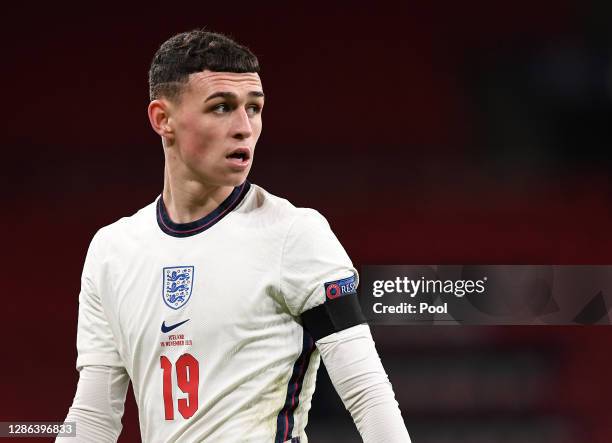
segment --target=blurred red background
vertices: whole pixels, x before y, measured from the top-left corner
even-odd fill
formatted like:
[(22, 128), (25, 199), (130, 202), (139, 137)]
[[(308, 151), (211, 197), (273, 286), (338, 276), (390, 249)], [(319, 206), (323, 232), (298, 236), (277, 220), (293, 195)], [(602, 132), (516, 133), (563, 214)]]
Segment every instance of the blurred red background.
[[(6, 12), (2, 33), (4, 149), (3, 281), (7, 282), (0, 411), (0, 420), (62, 420), (71, 403), (77, 381), (75, 340), (80, 273), (87, 246), (96, 229), (149, 204), (161, 192), (163, 160), (161, 144), (146, 120), (148, 66), (157, 47), (172, 34), (201, 26), (230, 35), (251, 48), (260, 58), (266, 101), (263, 132), (250, 181), (301, 206), (314, 207), (323, 213), (356, 264), (610, 264), (612, 260), (611, 209), (609, 180), (612, 104), (612, 6), (604, 1), (538, 0), (529, 2), (307, 3), (288, 6), (237, 3), (227, 6), (196, 3), (134, 5), (92, 4), (80, 6), (14, 4)], [(611, 409), (612, 331), (611, 327), (411, 327), (373, 327), (374, 335), (415, 443), (470, 442), (537, 442), (606, 443), (612, 440)], [(308, 429), (312, 442), (356, 442), (354, 427), (322, 370)], [(130, 393), (121, 441), (139, 440), (136, 407)]]

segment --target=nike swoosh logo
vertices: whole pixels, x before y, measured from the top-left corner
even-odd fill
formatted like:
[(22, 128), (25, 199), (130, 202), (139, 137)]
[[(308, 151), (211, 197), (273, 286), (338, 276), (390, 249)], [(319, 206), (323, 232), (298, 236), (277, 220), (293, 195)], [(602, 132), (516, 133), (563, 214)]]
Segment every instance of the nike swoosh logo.
[(162, 324), (161, 329), (162, 333), (167, 333), (189, 321), (191, 319), (187, 319), (187, 320), (182, 321), (173, 325), (170, 325), (166, 326), (165, 324), (165, 320)]

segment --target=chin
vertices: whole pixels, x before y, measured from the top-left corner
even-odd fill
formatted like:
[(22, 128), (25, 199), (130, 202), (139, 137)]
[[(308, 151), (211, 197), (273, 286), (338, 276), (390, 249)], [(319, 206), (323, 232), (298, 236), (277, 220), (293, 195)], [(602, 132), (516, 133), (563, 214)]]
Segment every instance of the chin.
[(194, 178), (198, 181), (208, 186), (225, 187), (229, 186), (234, 187), (241, 185), (248, 177), (249, 170), (244, 171), (224, 171), (220, 173), (212, 174), (205, 174), (195, 170)]
[(241, 185), (247, 179), (248, 175), (248, 171), (246, 172), (228, 174), (227, 176), (221, 178), (216, 182), (220, 186), (230, 186), (235, 187)]
[(229, 182), (226, 186), (229, 186), (236, 187), (242, 184), (243, 184), (246, 179), (246, 177), (243, 178), (239, 180), (233, 180)]

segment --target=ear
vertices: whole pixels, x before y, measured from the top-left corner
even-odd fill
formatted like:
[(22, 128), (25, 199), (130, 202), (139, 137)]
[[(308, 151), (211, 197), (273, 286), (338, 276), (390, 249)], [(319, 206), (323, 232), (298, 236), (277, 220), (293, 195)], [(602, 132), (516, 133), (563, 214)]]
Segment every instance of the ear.
[(157, 99), (150, 102), (148, 106), (148, 115), (152, 128), (156, 133), (165, 138), (172, 138), (174, 132), (170, 122), (171, 106), (169, 102), (163, 99)]

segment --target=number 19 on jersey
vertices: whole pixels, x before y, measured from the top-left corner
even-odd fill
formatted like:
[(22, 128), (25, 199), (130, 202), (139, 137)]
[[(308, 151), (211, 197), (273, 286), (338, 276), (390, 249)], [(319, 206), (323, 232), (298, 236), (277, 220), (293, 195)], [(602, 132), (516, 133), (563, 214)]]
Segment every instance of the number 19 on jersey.
[[(194, 415), (198, 408), (199, 368), (199, 364), (196, 358), (187, 353), (179, 357), (174, 365), (174, 370), (176, 374), (176, 380), (178, 388), (184, 393), (187, 394), (187, 398), (179, 398), (177, 401), (177, 407), (179, 412), (183, 418), (187, 419)], [(174, 405), (172, 379), (173, 363), (165, 356), (161, 356), (160, 361), (163, 379), (163, 396), (165, 416), (165, 420), (174, 420)]]

